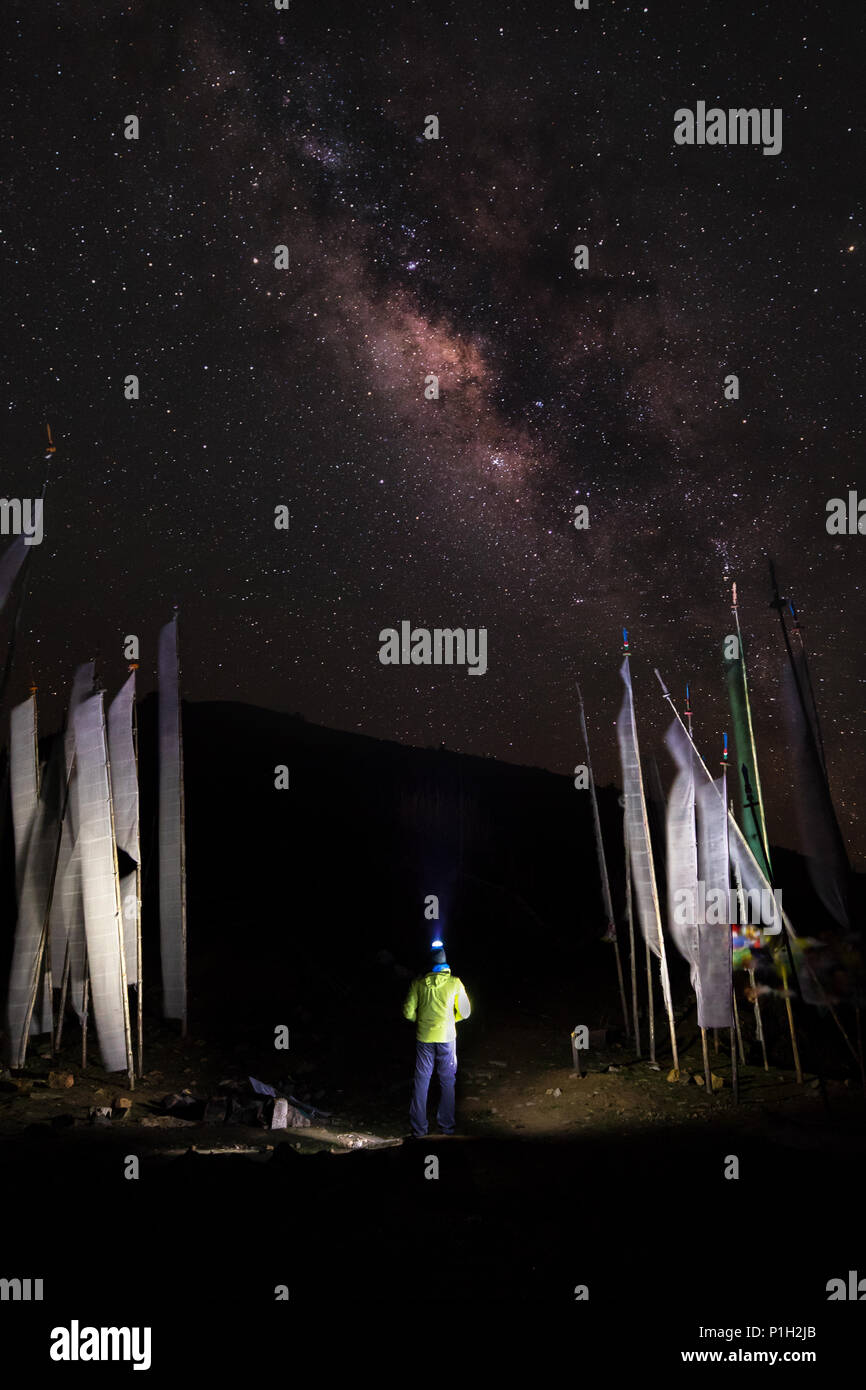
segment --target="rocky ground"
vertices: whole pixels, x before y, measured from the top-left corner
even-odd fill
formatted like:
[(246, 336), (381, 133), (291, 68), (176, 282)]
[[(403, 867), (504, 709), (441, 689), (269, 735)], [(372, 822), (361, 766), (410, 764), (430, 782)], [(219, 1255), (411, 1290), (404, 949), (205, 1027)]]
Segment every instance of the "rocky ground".
[[(132, 1089), (103, 1073), (96, 1055), (82, 1071), (77, 1037), (55, 1059), (35, 1049), (24, 1072), (0, 1079), (0, 1127), (5, 1195), (5, 1265), (49, 1278), (56, 1307), (71, 1308), (85, 1286), (87, 1307), (129, 1323), (130, 1299), (169, 1342), (181, 1335), (187, 1309), (228, 1307), (234, 1351), (242, 1327), (271, 1325), (276, 1287), (289, 1289), (292, 1314), (317, 1317), (326, 1309), (388, 1316), (416, 1311), (421, 1279), (424, 1306), (470, 1317), (505, 1305), (552, 1320), (561, 1333), (588, 1326), (575, 1290), (587, 1287), (593, 1339), (616, 1349), (622, 1325), (651, 1331), (658, 1345), (692, 1346), (698, 1325), (774, 1319), (823, 1327), (824, 1367), (843, 1344), (855, 1308), (827, 1306), (826, 1280), (866, 1266), (862, 1173), (866, 1151), (866, 1106), (853, 1072), (821, 1077), (776, 1066), (766, 1073), (752, 1049), (734, 1101), (726, 1037), (710, 1060), (721, 1087), (709, 1096), (703, 1085), (699, 1034), (680, 1024), (681, 1072), (674, 1080), (660, 1039), (657, 1069), (610, 1029), (596, 1029), (579, 1078), (573, 1070), (566, 1017), (525, 1003), (463, 1027), (459, 1040), (458, 1137), (408, 1141), (408, 1105), (413, 1047), (412, 1026), (385, 1016), (362, 1041), (309, 1020), (292, 1033), (292, 1050), (282, 1055), (250, 1033), (177, 1037), (172, 1024), (147, 1029), (145, 1074)], [(164, 1097), (188, 1090), (205, 1099), (225, 1081), (253, 1076), (331, 1115), (308, 1126), (277, 1131), (250, 1125), (204, 1124), (164, 1114)], [(139, 1162), (136, 1181), (125, 1177), (131, 1155)], [(738, 1179), (724, 1176), (732, 1155), (739, 1163)], [(616, 1355), (637, 1355), (637, 1342)]]

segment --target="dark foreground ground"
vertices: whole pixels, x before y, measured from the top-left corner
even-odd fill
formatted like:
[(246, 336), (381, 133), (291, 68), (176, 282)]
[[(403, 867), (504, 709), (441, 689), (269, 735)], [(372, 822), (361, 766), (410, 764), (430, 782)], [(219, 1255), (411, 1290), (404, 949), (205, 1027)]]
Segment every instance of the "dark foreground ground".
[[(280, 1133), (248, 1127), (148, 1126), (166, 1093), (186, 1087), (206, 1095), (224, 1076), (250, 1073), (275, 1082), (289, 1070), (253, 1041), (194, 1035), (181, 1045), (167, 1028), (150, 1034), (147, 1076), (136, 1086), (128, 1119), (99, 1129), (87, 1124), (87, 1110), (120, 1094), (95, 1061), (82, 1073), (72, 1049), (59, 1062), (74, 1072), (75, 1086), (61, 1093), (46, 1086), (50, 1060), (33, 1056), (30, 1096), (5, 1092), (2, 1107), (3, 1274), (45, 1279), (43, 1304), (2, 1304), (3, 1328), (42, 1363), (53, 1326), (70, 1323), (153, 1327), (155, 1377), (184, 1368), (210, 1376), (231, 1366), (253, 1377), (312, 1358), (314, 1364), (389, 1358), (407, 1330), (442, 1340), (464, 1323), (478, 1356), (531, 1351), (541, 1367), (569, 1357), (577, 1371), (592, 1361), (614, 1385), (624, 1369), (666, 1375), (688, 1350), (816, 1352), (806, 1375), (855, 1374), (866, 1329), (865, 1302), (827, 1302), (827, 1280), (866, 1272), (863, 1188), (866, 1110), (855, 1078), (807, 1073), (802, 1087), (785, 1066), (766, 1073), (752, 1050), (735, 1105), (726, 1044), (711, 1059), (724, 1088), (710, 1097), (691, 1079), (701, 1066), (697, 1036), (684, 1020), (681, 1081), (667, 1081), (669, 1059), (660, 1046), (658, 1072), (611, 1036), (587, 1055), (584, 1079), (572, 1076), (566, 1017), (528, 998), (465, 1025), (460, 1034), (459, 1137), (405, 1143), (413, 1030), (384, 1015), (367, 1037), (299, 1031), (292, 1039), (292, 1092), (336, 1113), (326, 1124)], [(131, 1374), (129, 1367), (77, 1367), (80, 1375)], [(699, 1329), (741, 1329), (731, 1340), (701, 1336)], [(139, 1159), (138, 1179), (123, 1176), (129, 1154)], [(737, 1180), (723, 1175), (732, 1156), (740, 1161)], [(815, 1338), (783, 1334), (793, 1328), (815, 1328)], [(287, 1286), (289, 1301), (275, 1301), (275, 1287)], [(358, 1325), (364, 1341), (346, 1340)]]

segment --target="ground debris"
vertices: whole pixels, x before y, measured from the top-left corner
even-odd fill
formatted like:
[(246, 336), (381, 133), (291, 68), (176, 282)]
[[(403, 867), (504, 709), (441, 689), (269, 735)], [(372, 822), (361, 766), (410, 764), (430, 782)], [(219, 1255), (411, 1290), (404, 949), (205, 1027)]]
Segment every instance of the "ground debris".
[[(394, 1147), (402, 1141), (388, 1138), (382, 1138), (378, 1136), (353, 1132), (334, 1135), (334, 1139), (343, 1146), (343, 1150), (385, 1147)], [(332, 1150), (332, 1152), (339, 1152), (339, 1150)]]
[(50, 1071), (48, 1077), (48, 1087), (51, 1089), (66, 1089), (74, 1086), (74, 1076), (69, 1071)]

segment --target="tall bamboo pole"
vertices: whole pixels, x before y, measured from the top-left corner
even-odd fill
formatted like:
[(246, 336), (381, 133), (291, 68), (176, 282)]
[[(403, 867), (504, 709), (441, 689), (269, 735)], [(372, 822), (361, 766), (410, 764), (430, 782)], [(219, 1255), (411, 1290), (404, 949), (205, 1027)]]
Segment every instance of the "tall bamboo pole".
[(630, 854), (626, 833), (625, 841), (626, 913), (629, 933), (631, 986), (635, 1048), (637, 1058), (641, 1058), (636, 959), (636, 949), (632, 897)]
[(582, 694), (578, 683), (577, 689), (580, 711), (580, 720), (584, 742), (591, 795), (591, 800), (604, 908), (608, 919), (608, 928), (614, 948), (620, 996), (626, 1036), (630, 1037), (630, 1031), (623, 976), (622, 964), (616, 930), (608, 872), (601, 827), (594, 776), (591, 761), (590, 749)]
[(707, 1041), (707, 1030), (703, 1025), (700, 1029), (701, 1035), (705, 1082), (705, 1084), (708, 1094), (712, 1094), (712, 1080), (709, 1059)]
[(768, 1059), (760, 1005), (757, 990), (755, 973), (754, 968), (750, 968), (748, 972), (752, 994), (755, 1015), (756, 1033), (761, 1046), (764, 1072), (769, 1072)]
[[(138, 856), (135, 869), (136, 927), (136, 973), (137, 1069), (139, 1078), (143, 1075), (143, 976), (141, 910), (142, 905), (141, 876), (140, 808), (139, 807), (138, 826)], [(132, 706), (132, 727), (135, 763), (136, 784), (139, 784), (139, 750), (136, 688), (134, 684)], [(137, 663), (131, 663), (129, 672), (134, 673), (137, 669)]]
[(733, 1010), (739, 1057), (741, 1064), (745, 1065), (745, 1060), (744, 1049), (736, 991), (733, 989), (732, 994)]
[(59, 1052), (62, 1038), (64, 1014), (67, 1000), (71, 958), (70, 957), (70, 944), (67, 936), (64, 958), (64, 963), (61, 982), (60, 998), (54, 1048), (55, 1052)]
[(649, 1058), (652, 1064), (656, 1064), (653, 982), (651, 963), (651, 954), (648, 939), (645, 943), (646, 974), (647, 982), (648, 1010)]
[[(705, 1085), (708, 1095), (712, 1095), (712, 1077), (709, 1060), (707, 1030), (705, 1026), (700, 1026)], [(686, 687), (684, 712), (687, 723), (687, 733), (689, 739), (694, 749), (694, 738), (692, 721), (693, 715), (690, 703), (690, 687), (687, 682)], [(692, 788), (694, 793), (694, 778), (692, 765)], [(716, 1036), (716, 1051), (717, 1049), (717, 1034)]]
[(803, 1085), (803, 1077), (793, 1020), (790, 996), (788, 991), (787, 970), (784, 962), (782, 960), (780, 967), (783, 989), (785, 993), (785, 1004), (789, 1025), (797, 1083)]
[[(727, 733), (723, 733), (722, 778), (721, 798), (724, 810), (725, 840), (724, 854), (725, 870), (726, 899), (729, 903), (730, 877), (730, 856), (728, 840), (728, 809), (727, 786), (728, 754)], [(728, 972), (732, 1018), (736, 1019), (736, 1005), (733, 986), (732, 953), (732, 937), (730, 921), (730, 911), (727, 910), (725, 926), (728, 964)], [(729, 1029), (729, 1038), (731, 1054), (732, 1085), (735, 1102), (739, 1099), (737, 1048), (733, 1024)]]
[(85, 946), (84, 963), (83, 1002), (82, 1035), (82, 1058), (81, 1063), (82, 1071), (86, 1070), (87, 1060), (87, 1046), (89, 999), (89, 960)]
[(178, 619), (177, 647), (177, 707), (179, 762), (180, 832), (181, 909), (184, 989), (183, 1012), (181, 1027), (181, 1037), (186, 1038), (188, 1029), (188, 976), (186, 866), (185, 802), (183, 740), (182, 735), (181, 666), (180, 660), (179, 623)]
[[(755, 972), (753, 967), (748, 967), (748, 973), (752, 994), (753, 1007), (755, 1018), (756, 1036), (761, 1045), (764, 1069), (766, 1073), (769, 1069), (759, 999), (756, 988)], [(734, 862), (733, 868), (738, 904), (738, 920), (742, 925), (745, 915), (745, 902), (742, 884), (742, 879), (738, 863)], [(740, 1041), (740, 1048), (741, 1060), (745, 1061), (743, 1052), (742, 1041)], [(737, 1013), (738, 1036), (742, 1039), (739, 1030), (739, 1017)], [(736, 1007), (736, 994), (734, 1000)]]
[(105, 761), (111, 836), (116, 912), (120, 966), (121, 988), (121, 1000), (127, 1061), (127, 1072), (130, 1090), (134, 1089), (135, 1077), (131, 1031), (123, 919), (123, 907), (121, 895), (117, 852), (113, 796), (111, 788), (111, 773), (107, 726), (104, 713), (104, 692), (100, 692), (102, 698), (103, 720), (103, 745), (105, 753)]
[[(740, 925), (744, 925), (745, 913), (745, 906), (743, 897), (741, 876), (738, 865), (734, 864), (733, 868), (737, 905), (737, 921)], [(745, 1066), (745, 1057), (736, 991), (733, 985), (733, 970), (732, 972), (732, 1001), (740, 1061)], [(731, 801), (729, 810), (733, 811), (733, 801)]]
[(752, 766), (754, 770), (756, 785), (753, 790), (755, 804), (753, 811), (761, 844), (763, 849), (769, 877), (772, 873), (769, 849), (769, 844), (759, 770), (749, 694), (747, 672), (740, 624), (736, 582), (732, 586), (732, 612), (735, 622), (740, 663), (740, 673), (742, 678), (745, 710)]

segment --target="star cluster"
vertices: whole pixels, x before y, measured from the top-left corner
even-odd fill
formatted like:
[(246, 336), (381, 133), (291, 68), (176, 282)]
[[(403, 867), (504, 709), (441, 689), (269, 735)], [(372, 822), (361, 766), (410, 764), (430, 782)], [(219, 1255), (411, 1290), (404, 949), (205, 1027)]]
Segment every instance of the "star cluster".
[[(185, 694), (296, 709), (325, 724), (569, 771), (580, 758), (574, 679), (584, 686), (599, 778), (614, 778), (620, 627), (629, 628), (644, 749), (656, 752), (665, 716), (651, 668), (676, 691), (690, 681), (697, 739), (710, 755), (728, 724), (720, 662), (732, 579), (738, 582), (771, 830), (787, 836), (786, 746), (776, 708), (782, 651), (765, 577), (770, 552), (803, 611), (843, 826), (855, 856), (863, 852), (863, 748), (854, 727), (863, 703), (861, 537), (826, 535), (825, 501), (858, 485), (863, 368), (851, 305), (859, 279), (862, 218), (852, 184), (864, 154), (855, 116), (854, 14), (774, 15), (730, 5), (464, 6), (211, 3), (135, 1), (100, 17), (83, 2), (64, 6), (50, 35), (39, 13), (18, 13), (9, 30), (12, 75), (4, 99), (13, 160), (1, 220), (7, 303), (5, 496), (32, 496), (41, 485), (40, 432), (49, 417), (59, 442), (12, 695), (37, 680), (44, 721), (59, 718), (72, 665), (98, 652), (107, 685), (122, 678), (121, 637), (141, 634), (145, 688), (158, 625), (180, 604)], [(784, 110), (784, 149), (773, 159), (752, 148), (683, 149), (672, 142), (674, 109), (696, 99)], [(405, 619), (421, 626), (486, 626), (489, 673), (379, 665), (378, 632)], [(141, 399), (124, 400), (123, 379), (138, 374)], [(274, 530), (276, 505), (290, 506), (289, 532)], [(138, 141), (122, 134), (128, 113), (140, 117)], [(727, 374), (739, 376), (740, 399), (724, 399)], [(588, 529), (572, 525), (576, 505), (589, 507)], [(289, 269), (275, 269), (275, 246), (288, 247)], [(423, 136), (429, 114), (439, 118), (439, 140)], [(588, 247), (589, 268), (574, 268), (576, 246)]]

